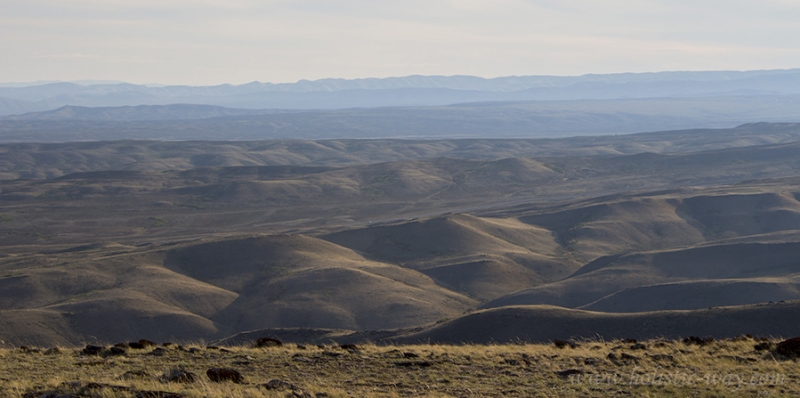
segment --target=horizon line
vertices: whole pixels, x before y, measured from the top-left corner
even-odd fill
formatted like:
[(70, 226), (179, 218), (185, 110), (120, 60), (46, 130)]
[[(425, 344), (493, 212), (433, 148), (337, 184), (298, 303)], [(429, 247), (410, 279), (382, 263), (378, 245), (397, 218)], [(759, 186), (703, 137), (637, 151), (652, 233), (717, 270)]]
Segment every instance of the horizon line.
[(757, 69), (747, 70), (668, 70), (641, 72), (588, 73), (577, 75), (550, 75), (546, 74), (514, 75), (508, 75), (489, 77), (463, 74), (443, 75), (431, 75), (415, 74), (399, 76), (348, 78), (329, 77), (316, 79), (302, 79), (292, 82), (272, 82), (255, 80), (239, 84), (226, 83), (199, 85), (152, 83), (133, 83), (122, 80), (92, 79), (60, 80), (41, 80), (26, 82), (0, 82), (0, 88), (20, 88), (33, 87), (57, 84), (70, 84), (82, 86), (119, 85), (131, 85), (156, 88), (161, 87), (210, 87), (231, 86), (235, 87), (256, 84), (281, 86), (330, 81), (343, 81), (347, 82), (417, 78), (472, 78), (489, 81), (493, 80), (519, 78), (576, 78), (596, 76), (640, 75), (657, 74), (704, 73), (747, 73), (770, 72), (791, 72), (800, 71), (800, 67), (796, 68)]

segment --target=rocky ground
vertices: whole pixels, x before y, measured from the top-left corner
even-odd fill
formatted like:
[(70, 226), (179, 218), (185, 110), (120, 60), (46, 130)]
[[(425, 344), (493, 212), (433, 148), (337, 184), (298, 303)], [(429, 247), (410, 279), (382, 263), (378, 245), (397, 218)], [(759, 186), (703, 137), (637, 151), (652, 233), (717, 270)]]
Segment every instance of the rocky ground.
[(780, 341), (744, 336), (736, 339), (720, 340), (693, 337), (679, 341), (660, 340), (638, 341), (555, 341), (551, 344), (530, 345), (425, 345), (405, 346), (284, 344), (266, 337), (248, 346), (216, 347), (200, 344), (156, 344), (145, 340), (102, 347), (90, 345), (82, 348), (54, 348), (22, 347), (0, 349), (0, 397), (170, 397), (396, 397), (419, 396), (440, 397), (529, 396), (552, 397), (575, 396), (662, 396), (729, 397), (796, 396), (800, 393), (800, 340)]

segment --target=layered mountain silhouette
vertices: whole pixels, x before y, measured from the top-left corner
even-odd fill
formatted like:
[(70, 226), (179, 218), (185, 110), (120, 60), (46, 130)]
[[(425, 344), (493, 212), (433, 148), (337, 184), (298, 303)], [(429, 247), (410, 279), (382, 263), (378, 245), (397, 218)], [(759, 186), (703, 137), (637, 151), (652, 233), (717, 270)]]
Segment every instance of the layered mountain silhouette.
[(407, 106), (431, 106), (470, 102), (550, 100), (686, 97), (743, 95), (769, 95), (800, 94), (799, 86), (800, 70), (790, 70), (633, 73), (573, 76), (514, 76), (489, 79), (471, 76), (416, 76), (346, 80), (342, 79), (327, 79), (278, 84), (254, 82), (241, 85), (224, 85), (200, 87), (184, 86), (148, 86), (123, 83), (81, 84), (58, 82), (24, 85), (0, 86), (0, 98), (7, 101), (0, 110), (1, 115), (16, 114), (22, 109), (33, 111), (51, 110), (67, 105), (95, 107), (149, 105), (163, 105), (181, 103), (252, 109), (326, 109), (364, 107)]
[(80, 84), (60, 82), (0, 85), (0, 142), (56, 142), (114, 140), (253, 140), (306, 139), (310, 140), (379, 138), (404, 139), (523, 138), (554, 138), (581, 135), (593, 136), (697, 128), (724, 128), (765, 121), (790, 123), (800, 119), (800, 70), (632, 73), (576, 76), (518, 76), (487, 79), (470, 76), (414, 76), (379, 79), (328, 79), (277, 84), (253, 82), (248, 84), (200, 87), (182, 86), (147, 86), (124, 83)]
[(407, 139), (480, 139), (493, 138), (516, 139), (555, 138), (579, 136), (602, 136), (694, 128), (726, 128), (769, 120), (776, 122), (794, 122), (800, 119), (800, 95), (734, 96), (548, 101), (466, 103), (442, 106), (373, 107), (323, 110), (255, 110), (191, 104), (149, 105), (91, 108), (68, 105), (49, 111), (10, 116), (0, 119), (0, 141), (13, 143), (131, 140), (229, 141), (258, 140)]

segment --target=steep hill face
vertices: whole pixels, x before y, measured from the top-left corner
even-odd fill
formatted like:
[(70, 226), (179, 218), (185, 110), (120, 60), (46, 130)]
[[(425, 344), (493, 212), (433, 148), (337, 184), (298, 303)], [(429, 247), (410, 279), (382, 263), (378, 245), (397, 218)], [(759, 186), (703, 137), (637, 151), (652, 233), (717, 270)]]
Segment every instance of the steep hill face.
[(636, 198), (629, 200), (599, 204), (545, 214), (520, 217), (520, 221), (552, 230), (562, 245), (585, 261), (590, 261), (604, 255), (631, 251), (686, 246), (704, 242), (705, 238), (701, 231), (679, 211), (680, 200), (673, 198)]
[(352, 249), (373, 259), (397, 264), (429, 275), (441, 285), (483, 301), (511, 292), (522, 286), (529, 286), (560, 279), (576, 269), (577, 264), (561, 255), (561, 248), (553, 239), (549, 231), (523, 224), (514, 220), (496, 219), (484, 219), (472, 216), (460, 215), (412, 222), (391, 226), (382, 226), (348, 231), (322, 236), (327, 240)]
[(712, 240), (755, 235), (781, 231), (796, 230), (800, 220), (800, 203), (793, 192), (780, 192), (701, 195), (685, 197), (670, 195), (636, 198), (620, 201), (610, 201), (548, 213), (520, 217), (521, 221), (552, 230), (560, 243), (587, 262), (603, 255), (637, 251), (689, 246)]
[(708, 238), (715, 239), (754, 235), (779, 231), (796, 230), (800, 222), (800, 203), (797, 199), (799, 192), (782, 192), (745, 195), (701, 196), (685, 199), (680, 210), (684, 211), (687, 217), (704, 226), (703, 231)]

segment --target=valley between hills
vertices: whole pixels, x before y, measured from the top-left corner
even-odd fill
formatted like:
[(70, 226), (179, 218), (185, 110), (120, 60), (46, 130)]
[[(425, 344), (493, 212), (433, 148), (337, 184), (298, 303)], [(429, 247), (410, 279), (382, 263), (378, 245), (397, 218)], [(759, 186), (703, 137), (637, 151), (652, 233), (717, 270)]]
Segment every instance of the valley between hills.
[(800, 327), (800, 161), (800, 125), (759, 123), (730, 129), (688, 130), (614, 136), (530, 140), (516, 139), (253, 141), (128, 141), (0, 144), (0, 339), (7, 345), (71, 346), (129, 340), (233, 342), (268, 334), (288, 341), (458, 344), (592, 338), (674, 339), (690, 336), (734, 337), (744, 334), (792, 337)]

